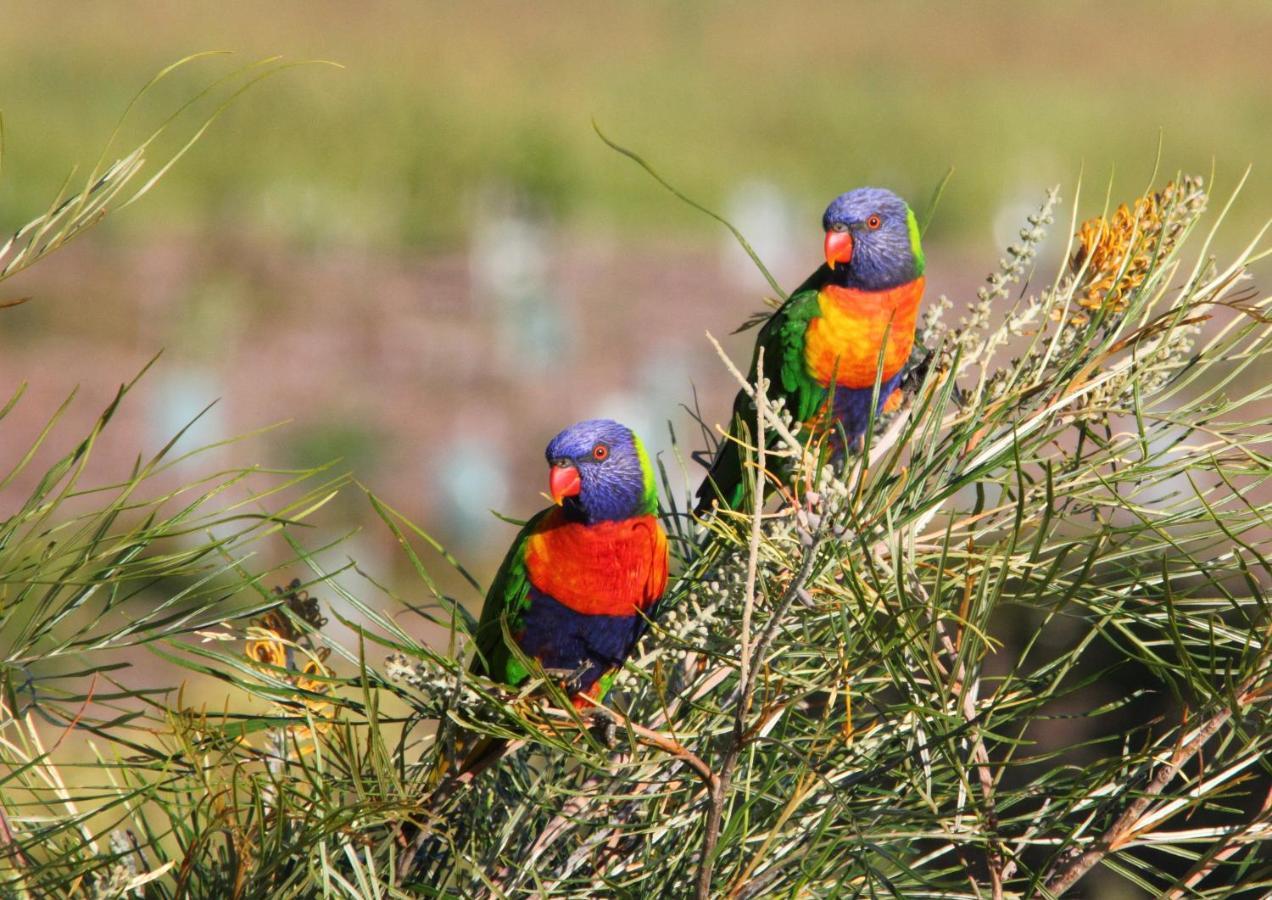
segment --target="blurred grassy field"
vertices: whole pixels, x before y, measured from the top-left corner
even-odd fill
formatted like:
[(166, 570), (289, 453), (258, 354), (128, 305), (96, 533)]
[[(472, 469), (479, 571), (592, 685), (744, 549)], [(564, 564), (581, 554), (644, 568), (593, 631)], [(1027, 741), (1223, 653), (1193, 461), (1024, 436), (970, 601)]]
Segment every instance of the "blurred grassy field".
[[(589, 126), (592, 115), (618, 140), (639, 149), (684, 189), (709, 203), (719, 203), (730, 186), (751, 175), (771, 180), (814, 210), (835, 192), (863, 182), (884, 182), (922, 201), (949, 165), (957, 169), (940, 216), (944, 237), (982, 241), (994, 206), (1061, 180), (1070, 186), (1082, 166), (1098, 195), (1116, 161), (1120, 194), (1134, 193), (1148, 177), (1161, 129), (1166, 171), (1219, 169), (1221, 186), (1266, 157), (1272, 134), (1272, 4), (1098, 3), (1045, 4), (761, 3), (250, 3), (230, 1), (198, 6), (139, 3), (9, 5), (0, 16), (0, 104), (9, 127), (5, 178), (0, 187), (0, 225), (9, 228), (40, 210), (71, 165), (99, 146), (127, 100), (154, 70), (182, 55), (205, 49), (232, 49), (236, 56), (192, 66), (146, 107), (149, 120), (195, 85), (261, 55), (330, 59), (346, 67), (295, 70), (263, 86), (215, 126), (214, 139), (187, 159), (150, 201), (147, 215), (127, 217), (116, 227), (256, 230), (303, 242), (444, 247), (463, 239), (471, 191), (496, 178), (535, 194), (568, 224), (626, 233), (707, 231), (713, 226), (654, 187), (645, 175), (601, 145)], [(1272, 189), (1269, 171), (1256, 169), (1240, 219), (1258, 219)]]

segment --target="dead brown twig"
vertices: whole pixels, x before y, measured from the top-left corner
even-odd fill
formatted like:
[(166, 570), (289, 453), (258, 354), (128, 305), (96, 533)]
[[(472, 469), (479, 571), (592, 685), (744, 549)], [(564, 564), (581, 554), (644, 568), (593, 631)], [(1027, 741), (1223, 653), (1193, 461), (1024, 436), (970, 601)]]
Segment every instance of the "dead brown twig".
[[(1072, 853), (1057, 860), (1045, 875), (1043, 896), (1055, 897), (1063, 894), (1105, 857), (1123, 847), (1137, 835), (1140, 821), (1152, 803), (1166, 788), (1186, 763), (1199, 753), (1204, 746), (1233, 716), (1233, 707), (1224, 707), (1193, 726), (1183, 728), (1179, 741), (1164, 764), (1159, 767), (1148, 783), (1128, 805), (1109, 828), (1084, 851)], [(1265, 659), (1251, 675), (1240, 684), (1235, 693), (1238, 706), (1247, 705), (1261, 696), (1267, 674)]]
[(707, 787), (711, 788), (718, 778), (702, 759), (679, 743), (675, 738), (636, 723), (614, 710), (604, 706), (589, 697), (588, 701), (595, 705), (590, 712), (594, 715), (607, 718), (628, 729), (637, 737), (640, 743), (663, 751), (683, 762), (695, 771)]

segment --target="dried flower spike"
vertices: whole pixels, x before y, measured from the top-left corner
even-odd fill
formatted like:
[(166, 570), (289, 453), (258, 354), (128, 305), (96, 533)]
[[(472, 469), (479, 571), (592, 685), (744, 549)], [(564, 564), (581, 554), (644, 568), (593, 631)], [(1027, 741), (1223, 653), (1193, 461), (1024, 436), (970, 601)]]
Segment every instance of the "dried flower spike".
[[(1120, 313), (1126, 309), (1130, 296), (1144, 281), (1151, 271), (1154, 257), (1167, 255), (1176, 245), (1185, 227), (1204, 208), (1205, 198), (1200, 177), (1187, 176), (1178, 185), (1171, 181), (1159, 191), (1138, 198), (1132, 208), (1122, 203), (1110, 218), (1095, 217), (1083, 223), (1077, 233), (1078, 248), (1070, 262), (1071, 271), (1082, 276), (1083, 284), (1077, 303), (1086, 310)], [(1078, 313), (1078, 325), (1087, 321), (1086, 315)]]

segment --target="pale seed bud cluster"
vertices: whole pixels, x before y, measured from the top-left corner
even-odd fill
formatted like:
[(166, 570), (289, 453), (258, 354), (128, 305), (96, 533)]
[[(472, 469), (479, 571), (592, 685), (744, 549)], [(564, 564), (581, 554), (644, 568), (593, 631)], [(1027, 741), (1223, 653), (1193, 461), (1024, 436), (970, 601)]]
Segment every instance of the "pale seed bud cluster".
[(429, 658), (411, 659), (400, 653), (395, 653), (385, 659), (384, 668), (385, 675), (391, 680), (405, 684), (425, 695), (425, 701), (420, 707), (421, 711), (431, 715), (442, 715), (447, 708), (469, 711), (484, 708), (487, 704), (483, 697), (465, 683), (456, 690), (457, 674)]

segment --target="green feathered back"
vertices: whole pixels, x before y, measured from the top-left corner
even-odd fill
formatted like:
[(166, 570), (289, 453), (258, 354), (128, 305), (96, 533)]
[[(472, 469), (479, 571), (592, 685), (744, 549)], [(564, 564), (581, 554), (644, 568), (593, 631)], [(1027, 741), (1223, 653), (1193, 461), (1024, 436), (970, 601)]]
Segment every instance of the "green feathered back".
[(475, 637), (477, 651), (470, 668), (474, 672), (511, 685), (518, 684), (528, 676), (529, 672), (510, 650), (504, 638), (501, 620), (505, 620), (510, 633), (520, 630), (523, 615), (529, 607), (530, 582), (525, 560), (527, 542), (542, 518), (550, 513), (551, 507), (538, 513), (526, 523), (515, 538), (492, 582), (485, 599)]
[[(756, 349), (748, 373), (748, 382), (756, 382), (760, 349), (764, 350), (764, 374), (769, 383), (770, 399), (784, 398), (786, 408), (799, 421), (806, 421), (814, 415), (825, 397), (825, 389), (807, 373), (804, 359), (805, 337), (809, 321), (819, 314), (818, 291), (826, 283), (830, 270), (823, 265), (793, 293), (762, 327), (756, 341)], [(741, 508), (746, 491), (742, 470), (741, 450), (734, 440), (726, 440), (722, 445), (697, 496), (699, 513), (704, 512), (718, 495), (731, 510)], [(756, 420), (754, 403), (744, 391), (739, 391), (733, 406), (730, 434), (750, 443)]]

